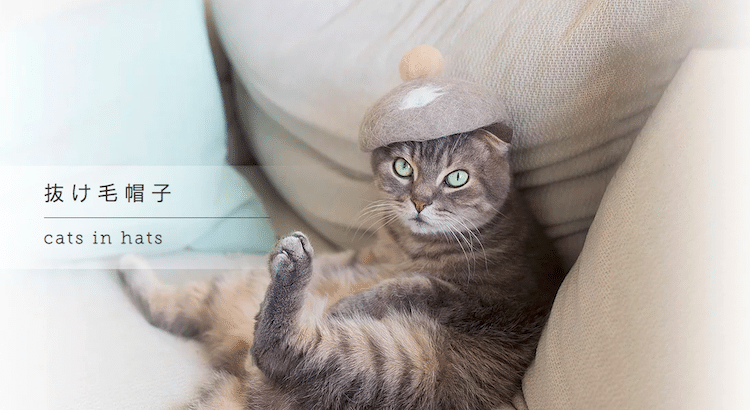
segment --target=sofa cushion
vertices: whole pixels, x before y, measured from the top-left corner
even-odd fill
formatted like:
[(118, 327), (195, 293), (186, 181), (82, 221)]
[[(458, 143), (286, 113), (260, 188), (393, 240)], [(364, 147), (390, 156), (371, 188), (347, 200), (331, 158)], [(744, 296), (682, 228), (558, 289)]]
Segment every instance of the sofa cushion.
[[(240, 103), (250, 136), (250, 143), (262, 165), (281, 165), (268, 177), (292, 206), (335, 242), (348, 246), (359, 223), (357, 212), (375, 196), (368, 158), (357, 146), (358, 128), (367, 108), (400, 82), (397, 65), (404, 52), (419, 44), (432, 44), (445, 55), (446, 75), (477, 82), (494, 90), (505, 100), (514, 133), (514, 165), (518, 184), (570, 265), (576, 257), (609, 179), (671, 79), (687, 49), (684, 43), (690, 11), (687, 1), (665, 2), (534, 0), (460, 2), (426, 1), (344, 1), (321, 4), (312, 2), (212, 0), (217, 27), (240, 82), (263, 113), (256, 114), (247, 99)], [(317, 189), (334, 192), (325, 202), (315, 198)], [(249, 118), (267, 118), (269, 123), (260, 124)], [(309, 168), (305, 173), (289, 165)]]
[(559, 290), (550, 318), (539, 345), (535, 362), (524, 380), (524, 394), (530, 410), (747, 408), (747, 345), (750, 334), (748, 322), (737, 315), (748, 310), (747, 293), (750, 289), (744, 251), (749, 248), (750, 168), (747, 164), (747, 111), (750, 106), (750, 55), (749, 51), (705, 50), (691, 52), (608, 187), (580, 257)]
[(161, 409), (181, 403), (194, 396), (196, 389), (211, 376), (198, 343), (169, 334), (148, 324), (126, 296), (113, 273), (100, 268), (75, 270), (4, 270), (0, 276), (0, 316), (9, 335), (3, 343), (9, 353), (4, 358), (5, 365), (0, 370), (0, 379), (3, 383), (4, 408), (21, 409)]
[[(2, 344), (6, 352), (0, 372), (0, 380), (3, 386), (3, 409), (100, 409), (115, 410), (180, 408), (198, 395), (199, 389), (211, 381), (212, 371), (199, 342), (172, 334), (149, 324), (121, 286), (117, 276), (103, 259), (95, 262), (71, 263), (66, 269), (0, 270), (0, 316), (7, 336)], [(265, 255), (219, 255), (196, 252), (183, 251), (148, 259), (159, 278), (167, 283), (182, 284), (192, 281), (204, 281), (219, 275), (232, 275), (250, 268), (263, 268), (267, 263)]]

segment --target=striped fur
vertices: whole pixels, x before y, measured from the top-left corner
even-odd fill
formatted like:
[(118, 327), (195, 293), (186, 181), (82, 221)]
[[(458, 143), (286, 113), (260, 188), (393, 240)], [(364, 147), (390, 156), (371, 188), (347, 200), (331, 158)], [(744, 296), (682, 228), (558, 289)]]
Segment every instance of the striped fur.
[[(367, 250), (315, 257), (308, 239), (299, 232), (282, 239), (269, 257), (269, 272), (249, 272), (237, 278), (217, 278), (213, 282), (177, 289), (160, 283), (143, 262), (133, 258), (126, 260), (120, 272), (124, 284), (148, 320), (154, 325), (203, 342), (218, 373), (215, 379), (187, 409), (488, 409), (510, 401), (520, 387), (521, 378), (531, 361), (551, 304), (564, 275), (546, 239), (511, 186), (507, 144), (482, 130), (420, 143), (397, 143), (373, 151), (373, 169), (384, 199), (370, 209), (384, 222), (377, 243)], [(445, 182), (446, 175), (459, 168), (470, 176), (465, 186), (453, 187)], [(408, 161), (414, 173), (406, 177), (396, 172), (393, 163), (398, 157)]]

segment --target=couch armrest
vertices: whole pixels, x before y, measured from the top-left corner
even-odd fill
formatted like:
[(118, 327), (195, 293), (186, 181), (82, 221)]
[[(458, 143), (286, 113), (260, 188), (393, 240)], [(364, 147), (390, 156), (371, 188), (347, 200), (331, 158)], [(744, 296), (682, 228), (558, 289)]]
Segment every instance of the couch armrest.
[(530, 409), (581, 409), (648, 408), (653, 409), (750, 408), (735, 402), (746, 397), (749, 325), (746, 317), (748, 282), (743, 255), (749, 247), (750, 172), (747, 165), (750, 94), (750, 53), (746, 50), (708, 50), (691, 52), (609, 186), (579, 258), (559, 292), (534, 363), (524, 382), (524, 393)]

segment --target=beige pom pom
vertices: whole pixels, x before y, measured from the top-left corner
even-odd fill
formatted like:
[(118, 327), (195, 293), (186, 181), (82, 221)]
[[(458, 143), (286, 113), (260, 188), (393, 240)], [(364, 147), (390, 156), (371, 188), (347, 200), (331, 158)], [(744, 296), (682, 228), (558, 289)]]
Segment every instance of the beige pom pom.
[(408, 51), (402, 58), (399, 65), (399, 70), (402, 80), (408, 80), (417, 78), (439, 76), (443, 70), (443, 58), (440, 52), (434, 47), (427, 45), (419, 45)]

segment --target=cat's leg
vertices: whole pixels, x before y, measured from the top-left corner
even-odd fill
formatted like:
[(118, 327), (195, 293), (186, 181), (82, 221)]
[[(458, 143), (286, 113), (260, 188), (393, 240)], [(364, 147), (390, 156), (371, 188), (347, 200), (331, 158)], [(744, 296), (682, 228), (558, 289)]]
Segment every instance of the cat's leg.
[(238, 375), (245, 373), (245, 361), (249, 348), (252, 343), (254, 330), (254, 320), (269, 282), (268, 274), (265, 269), (249, 269), (236, 275), (219, 275), (201, 282), (190, 283), (183, 286), (176, 286), (164, 283), (158, 279), (146, 261), (141, 256), (130, 255), (123, 257), (118, 274), (125, 288), (148, 321), (155, 326), (179, 335), (198, 339), (204, 346), (211, 366)]
[(544, 315), (527, 329), (525, 321), (514, 315), (503, 318), (502, 307), (490, 307), (447, 282), (420, 275), (386, 280), (370, 289), (344, 299), (327, 312), (312, 316), (305, 308), (312, 272), (309, 266), (313, 251), (303, 234), (294, 234), (281, 240), (271, 258), (270, 267), (272, 278), (258, 316), (251, 354), (254, 363), (273, 384), (282, 386), (311, 408), (487, 408), (510, 401), (519, 388), (522, 375), (532, 358)]
[(236, 376), (226, 372), (217, 372), (207, 384), (201, 388), (196, 397), (183, 406), (179, 407), (182, 410), (247, 410), (247, 398), (245, 394), (246, 389), (242, 379)]
[(433, 319), (421, 314), (390, 314), (380, 318), (356, 314), (336, 317), (329, 315), (313, 317), (303, 309), (307, 287), (312, 277), (311, 262), (313, 251), (306, 237), (298, 233), (281, 240), (271, 257), (270, 266), (272, 279), (256, 323), (256, 332), (251, 354), (255, 364), (271, 381), (294, 393), (307, 404), (315, 403), (314, 408), (345, 408), (361, 406), (373, 406), (377, 408), (407, 408), (434, 400), (442, 359), (439, 347), (445, 335)]
[[(272, 347), (283, 340), (288, 328), (293, 326), (297, 315), (302, 310), (306, 289), (312, 278), (313, 272), (313, 249), (307, 237), (303, 233), (296, 232), (291, 235), (281, 239), (277, 244), (275, 250), (269, 255), (269, 265), (271, 281), (267, 289), (266, 294), (256, 321), (256, 333), (252, 350), (255, 356), (273, 355), (277, 351)], [(274, 362), (272, 358), (260, 362)]]
[(126, 255), (120, 261), (118, 275), (125, 289), (148, 322), (155, 326), (181, 336), (194, 337), (206, 329), (203, 312), (206, 300), (210, 292), (210, 285), (206, 283), (193, 283), (181, 288), (161, 282), (157, 277), (146, 260), (142, 257), (137, 255)]
[(298, 403), (295, 399), (278, 386), (268, 382), (264, 375), (255, 367), (251, 367), (242, 378), (226, 372), (216, 372), (212, 378), (199, 391), (196, 397), (176, 409), (183, 410), (299, 410)]

